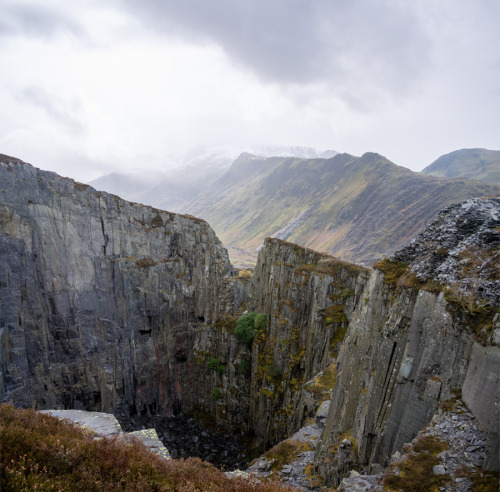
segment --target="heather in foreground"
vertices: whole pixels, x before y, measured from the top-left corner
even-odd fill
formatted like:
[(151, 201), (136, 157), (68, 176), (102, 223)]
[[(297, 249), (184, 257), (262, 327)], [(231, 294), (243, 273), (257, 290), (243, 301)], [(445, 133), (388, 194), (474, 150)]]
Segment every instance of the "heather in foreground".
[(167, 461), (151, 452), (141, 443), (135, 440), (125, 441), (119, 438), (94, 439), (93, 433), (48, 415), (38, 413), (33, 410), (16, 409), (10, 405), (1, 405), (0, 410), (0, 487), (2, 491), (22, 491), (26, 490), (65, 491), (81, 490), (90, 491), (240, 491), (279, 491), (287, 490), (274, 483), (253, 484), (240, 478), (230, 479), (212, 465), (197, 459)]

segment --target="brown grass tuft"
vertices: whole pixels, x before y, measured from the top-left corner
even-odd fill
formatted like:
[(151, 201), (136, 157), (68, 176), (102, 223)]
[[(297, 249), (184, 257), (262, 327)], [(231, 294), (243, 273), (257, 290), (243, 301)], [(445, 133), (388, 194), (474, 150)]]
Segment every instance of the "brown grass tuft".
[(19, 410), (10, 405), (1, 405), (0, 410), (0, 481), (3, 491), (41, 490), (48, 491), (161, 491), (276, 491), (288, 490), (275, 483), (254, 484), (241, 478), (230, 479), (212, 465), (195, 458), (184, 460), (166, 460), (148, 450), (142, 443), (133, 439), (127, 442), (117, 437), (95, 440), (92, 433), (48, 415), (38, 413), (33, 410)]
[(384, 273), (383, 283), (388, 285), (392, 285), (396, 284), (402, 275), (407, 271), (407, 267), (406, 263), (395, 260), (391, 260), (386, 258), (373, 265), (373, 269), (374, 268)]
[[(384, 477), (384, 489), (401, 491), (405, 492), (438, 491), (440, 487), (450, 480), (450, 475), (435, 475), (433, 472), (433, 467), (440, 464), (438, 454), (446, 449), (446, 444), (432, 436), (423, 436), (417, 440), (404, 451), (410, 453), (405, 459), (392, 465), (387, 471)], [(399, 469), (399, 474), (395, 472)]]
[(280, 471), (285, 465), (294, 461), (299, 453), (305, 451), (309, 451), (313, 449), (309, 443), (295, 440), (287, 440), (279, 443), (264, 453), (264, 457), (269, 461), (273, 461), (271, 467), (271, 471)]

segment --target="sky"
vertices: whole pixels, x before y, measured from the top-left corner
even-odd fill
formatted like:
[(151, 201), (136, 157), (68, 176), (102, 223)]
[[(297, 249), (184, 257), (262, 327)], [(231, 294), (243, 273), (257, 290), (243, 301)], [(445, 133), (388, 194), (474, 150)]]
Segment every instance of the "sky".
[(397, 164), (419, 171), (445, 153), (464, 148), (500, 149), (500, 8), (499, 0), (208, 0), (75, 0), (0, 0), (0, 153), (12, 155), (39, 167), (86, 182), (111, 172), (144, 171), (180, 165), (183, 155), (194, 147), (229, 148), (243, 151), (263, 145), (307, 146), (359, 155), (369, 151), (380, 153)]

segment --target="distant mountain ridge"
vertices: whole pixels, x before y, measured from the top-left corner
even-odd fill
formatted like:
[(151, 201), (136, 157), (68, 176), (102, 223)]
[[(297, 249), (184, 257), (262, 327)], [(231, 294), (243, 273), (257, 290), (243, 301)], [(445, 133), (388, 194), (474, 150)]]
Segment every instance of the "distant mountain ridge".
[(500, 151), (477, 148), (472, 149), (462, 149), (444, 155), (422, 170), (423, 174), (439, 177), (451, 178), (456, 177), (464, 177), (492, 183), (500, 183)]
[[(88, 183), (96, 189), (103, 190), (134, 202), (150, 205), (173, 212), (182, 213), (186, 205), (199, 194), (210, 186), (226, 172), (241, 153), (241, 149), (234, 147), (204, 147), (200, 146), (192, 149), (184, 155), (177, 156), (173, 155), (165, 158), (165, 169), (152, 171), (143, 169), (130, 172), (116, 172), (102, 176)], [(273, 145), (271, 146), (258, 146), (250, 150), (251, 153), (264, 158), (275, 156), (292, 156), (304, 158), (330, 158), (338, 153), (333, 150), (319, 150), (311, 147), (299, 146), (287, 146)]]
[(178, 158), (182, 163), (182, 167), (175, 167), (177, 162), (175, 157), (167, 161), (165, 169), (153, 171), (145, 170), (139, 170), (131, 172), (113, 173), (100, 177), (88, 183), (93, 187), (119, 196), (128, 200), (157, 207), (163, 209), (175, 212), (183, 210), (185, 202), (191, 199), (221, 176), (230, 166), (234, 159), (230, 156), (219, 152), (202, 149), (195, 149), (182, 158)]
[(500, 185), (483, 183), (462, 178), (446, 180), (424, 175), (396, 165), (377, 153), (367, 153), (360, 157), (340, 153), (329, 159), (271, 158), (267, 159), (249, 154), (242, 154), (225, 174), (215, 181), (207, 191), (198, 195), (184, 211), (209, 221), (229, 251), (232, 260), (238, 264), (251, 264), (265, 236), (278, 237), (346, 260), (371, 264), (402, 246), (422, 229), (442, 207), (473, 197), (500, 194)]

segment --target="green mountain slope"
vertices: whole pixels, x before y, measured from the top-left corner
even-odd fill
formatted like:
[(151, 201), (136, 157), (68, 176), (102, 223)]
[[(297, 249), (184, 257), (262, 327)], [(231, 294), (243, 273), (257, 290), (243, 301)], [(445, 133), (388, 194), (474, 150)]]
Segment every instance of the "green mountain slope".
[(442, 207), (472, 197), (500, 194), (500, 186), (460, 178), (445, 180), (416, 173), (396, 165), (378, 154), (368, 153), (360, 157), (340, 153), (329, 159), (270, 158), (264, 159), (243, 153), (225, 174), (206, 192), (198, 196), (187, 208), (186, 212), (207, 219), (229, 251), (232, 261), (237, 264), (250, 263), (255, 260), (257, 249), (268, 236), (278, 237), (320, 251), (330, 253), (342, 259), (371, 264), (403, 245), (426, 225)]
[(462, 149), (444, 155), (422, 170), (423, 174), (446, 178), (459, 177), (464, 177), (492, 183), (500, 183), (500, 151), (481, 149)]

